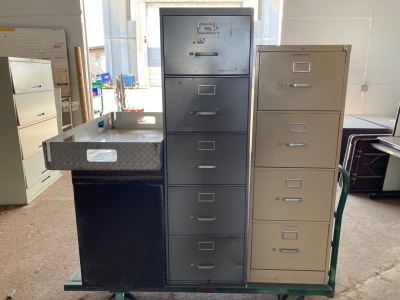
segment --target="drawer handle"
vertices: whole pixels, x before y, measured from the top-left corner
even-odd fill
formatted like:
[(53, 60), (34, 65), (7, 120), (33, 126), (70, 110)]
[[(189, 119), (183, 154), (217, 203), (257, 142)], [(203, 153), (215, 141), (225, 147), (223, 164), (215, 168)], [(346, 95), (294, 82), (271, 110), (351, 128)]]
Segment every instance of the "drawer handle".
[(40, 117), (45, 115), (44, 111), (43, 113), (36, 114), (36, 117)]
[(44, 146), (42, 144), (38, 146), (38, 148), (42, 148)]
[(218, 112), (210, 112), (198, 111), (194, 111), (189, 113), (192, 115), (203, 116), (214, 116), (218, 114)]
[(43, 86), (40, 84), (35, 84), (31, 85), (31, 88), (36, 89), (36, 88), (40, 88)]
[(283, 198), (281, 199), (285, 202), (302, 202), (302, 198)]
[(291, 147), (305, 147), (308, 145), (305, 143), (286, 143), (286, 146)]
[(217, 169), (217, 166), (215, 165), (199, 165), (195, 167), (198, 169)]
[(216, 216), (212, 217), (197, 217), (197, 220), (201, 222), (209, 222), (216, 221)]
[(203, 265), (197, 264), (197, 268), (203, 270), (208, 270), (213, 269), (215, 268), (215, 264), (207, 265)]
[(49, 170), (46, 169), (42, 171), (41, 174), (43, 174), (47, 172)]
[(195, 56), (218, 56), (218, 52), (195, 52)]
[(289, 84), (283, 83), (285, 84), (282, 84), (283, 89), (284, 88), (288, 87), (295, 88), (310, 88), (311, 86), (311, 84)]
[(282, 253), (289, 254), (299, 253), (299, 249), (282, 249), (280, 247), (279, 251)]
[(49, 179), (51, 176), (50, 175), (48, 176), (40, 182), (42, 182), (42, 183)]

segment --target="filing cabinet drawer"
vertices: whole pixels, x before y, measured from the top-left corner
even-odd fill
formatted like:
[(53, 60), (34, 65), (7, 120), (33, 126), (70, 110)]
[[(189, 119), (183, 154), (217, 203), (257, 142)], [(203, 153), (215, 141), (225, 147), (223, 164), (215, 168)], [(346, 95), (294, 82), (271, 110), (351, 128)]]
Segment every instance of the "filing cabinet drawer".
[(245, 234), (245, 219), (246, 189), (243, 187), (211, 187), (168, 187), (168, 214), (169, 234), (174, 235), (205, 234)]
[(50, 171), (46, 176), (34, 184), (26, 190), (27, 194), (28, 202), (30, 202), (31, 201), (33, 197), (37, 196), (43, 189), (52, 183), (60, 176), (60, 172), (58, 171)]
[(312, 284), (327, 284), (327, 273), (320, 271), (302, 271), (280, 270), (251, 270), (250, 274), (250, 278), (249, 282), (257, 282), (280, 283), (289, 283)]
[(269, 222), (253, 221), (251, 269), (277, 269), (300, 270), (308, 270), (321, 271), (325, 270), (326, 263), (329, 223), (305, 222)]
[(336, 158), (340, 114), (320, 113), (283, 113), (257, 112), (257, 123), (255, 153), (255, 166), (276, 167), (298, 167), (321, 168), (336, 168)]
[(188, 75), (192, 74), (217, 75), (250, 74), (250, 54), (251, 24), (252, 20), (251, 16), (162, 16), (163, 36), (163, 41), (164, 69), (165, 75)]
[(34, 92), (48, 90), (53, 90), (54, 88), (51, 65), (50, 63), (40, 62), (30, 62), (14, 61), (10, 61), (10, 66), (14, 88), (14, 91), (16, 94)]
[(22, 126), (32, 122), (39, 121), (56, 115), (56, 111), (54, 93), (53, 91), (41, 91), (43, 92), (18, 94), (14, 95), (15, 104), (17, 112), (18, 121), (18, 125)]
[(244, 236), (197, 236), (195, 237), (169, 237), (169, 277), (171, 281), (192, 282), (210, 281), (229, 282), (243, 282), (244, 278)]
[(346, 56), (346, 52), (260, 52), (260, 62), (258, 86), (258, 110), (341, 110), (342, 104), (341, 100), (344, 86), (344, 81), (343, 77), (345, 72)]
[(248, 135), (198, 134), (192, 134), (190, 135), (167, 135), (167, 161), (168, 185), (181, 184), (246, 184), (246, 167), (247, 159), (246, 152)]
[(28, 188), (32, 186), (35, 183), (46, 176), (50, 171), (46, 169), (44, 159), (43, 153), (44, 152), (40, 151), (39, 152), (22, 161), (25, 176), (26, 186)]
[(58, 134), (57, 123), (56, 117), (48, 120), (29, 126), (19, 129), (19, 134), (20, 142), (22, 150), (22, 158), (26, 159), (30, 156), (42, 150), (42, 141), (50, 138)]
[(253, 219), (260, 220), (283, 220), (322, 221), (329, 221), (331, 216), (331, 211), (333, 190), (335, 181), (334, 176), (335, 172), (332, 170), (317, 170), (305, 169), (301, 170), (291, 169), (281, 169), (255, 168), (254, 173), (254, 192)]
[(166, 128), (168, 132), (244, 132), (248, 130), (249, 92), (249, 78), (217, 78), (165, 78), (165, 84)]

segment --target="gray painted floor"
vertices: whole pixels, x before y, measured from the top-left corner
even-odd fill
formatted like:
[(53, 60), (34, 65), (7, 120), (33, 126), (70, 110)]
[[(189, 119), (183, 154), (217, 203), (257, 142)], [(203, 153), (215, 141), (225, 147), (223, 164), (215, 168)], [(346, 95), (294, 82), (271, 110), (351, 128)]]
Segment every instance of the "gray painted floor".
[[(73, 198), (70, 172), (63, 172), (63, 176), (52, 186), (27, 206), (0, 206), (0, 300), (6, 299), (11, 294), (15, 300), (80, 299), (109, 299), (110, 292), (63, 292), (63, 285), (79, 265), (78, 249)], [(400, 200), (387, 200), (373, 201), (368, 199), (365, 194), (353, 194), (349, 196), (344, 214), (336, 282), (337, 286), (335, 299), (398, 299), (400, 294)], [(138, 300), (158, 299), (163, 300), (182, 300), (191, 299), (246, 300), (277, 299), (276, 295), (204, 294), (164, 293), (134, 293)], [(306, 299), (328, 299), (324, 297), (307, 296)], [(288, 299), (297, 299), (293, 295)]]

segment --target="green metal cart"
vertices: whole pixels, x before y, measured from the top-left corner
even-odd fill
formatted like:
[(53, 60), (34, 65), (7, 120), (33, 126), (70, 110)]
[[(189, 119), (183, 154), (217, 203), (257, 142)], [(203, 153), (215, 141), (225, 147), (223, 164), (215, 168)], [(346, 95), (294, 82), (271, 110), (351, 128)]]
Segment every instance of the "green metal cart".
[[(297, 300), (304, 300), (305, 296), (310, 295), (318, 295), (333, 298), (335, 291), (335, 280), (339, 246), (342, 218), (343, 213), (349, 189), (349, 177), (347, 171), (339, 164), (339, 171), (341, 175), (342, 187), (340, 198), (335, 213), (334, 231), (331, 246), (331, 258), (328, 284), (288, 284), (266, 283), (252, 283), (233, 285), (197, 285), (193, 284), (177, 285), (166, 285), (162, 288), (157, 288), (125, 287), (119, 290), (113, 290), (113, 294), (110, 299), (113, 300), (131, 300), (136, 298), (129, 291), (164, 292), (206, 293), (227, 293), (250, 294), (277, 294), (277, 300), (283, 300), (287, 299), (289, 295), (298, 295)], [(64, 285), (64, 291), (104, 291), (104, 288), (83, 288), (80, 269), (78, 268)]]

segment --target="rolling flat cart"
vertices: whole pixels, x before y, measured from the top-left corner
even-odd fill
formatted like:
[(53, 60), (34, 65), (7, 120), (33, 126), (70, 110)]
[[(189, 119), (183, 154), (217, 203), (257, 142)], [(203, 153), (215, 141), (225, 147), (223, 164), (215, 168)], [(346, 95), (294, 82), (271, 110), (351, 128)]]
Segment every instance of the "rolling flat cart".
[[(279, 300), (287, 299), (289, 294), (299, 295), (297, 299), (302, 300), (308, 295), (317, 295), (326, 296), (332, 298), (335, 292), (335, 282), (339, 245), (342, 217), (349, 189), (349, 177), (347, 171), (339, 164), (339, 171), (341, 174), (342, 188), (340, 197), (335, 214), (334, 232), (332, 242), (330, 264), (329, 279), (327, 284), (299, 284), (255, 283), (227, 285), (172, 284), (159, 287), (146, 287), (134, 285), (130, 285), (115, 287), (109, 286), (100, 287), (102, 286), (86, 288), (82, 284), (81, 271), (79, 267), (64, 285), (64, 291), (111, 291), (115, 294), (109, 299), (118, 300), (125, 300), (136, 299), (133, 295), (128, 292), (133, 291), (160, 292), (179, 292), (202, 293), (228, 293), (251, 294), (276, 294)], [(129, 219), (125, 221), (129, 224)]]

